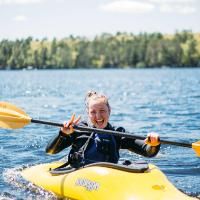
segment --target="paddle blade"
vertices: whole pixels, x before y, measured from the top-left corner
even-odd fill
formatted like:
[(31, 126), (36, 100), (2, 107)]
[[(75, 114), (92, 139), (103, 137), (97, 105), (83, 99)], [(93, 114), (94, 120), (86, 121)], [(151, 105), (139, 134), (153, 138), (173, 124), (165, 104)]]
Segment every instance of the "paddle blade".
[(6, 102), (0, 102), (0, 126), (1, 128), (12, 129), (22, 128), (23, 127), (31, 122), (31, 118), (22, 110), (11, 104)]
[(195, 152), (199, 158), (200, 156), (200, 141), (196, 141), (198, 142), (192, 143), (192, 147)]
[(15, 112), (19, 114), (21, 114), (27, 116), (28, 116), (23, 110), (10, 103), (6, 102), (0, 102), (0, 113), (1, 111), (4, 112), (8, 112), (6, 111), (11, 112)]
[(19, 117), (6, 116), (0, 115), (0, 126), (1, 128), (10, 129), (16, 129), (21, 128), (23, 127), (31, 122), (31, 118)]

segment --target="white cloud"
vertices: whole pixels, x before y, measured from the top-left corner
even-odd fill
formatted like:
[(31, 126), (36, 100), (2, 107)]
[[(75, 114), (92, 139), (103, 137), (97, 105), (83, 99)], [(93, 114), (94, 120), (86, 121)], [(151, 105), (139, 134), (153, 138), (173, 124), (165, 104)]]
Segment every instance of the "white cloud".
[(18, 4), (22, 4), (20, 5), (25, 4), (31, 4), (40, 3), (44, 1), (45, 0), (0, 0), (0, 5), (7, 5)]
[(12, 19), (15, 21), (21, 22), (24, 21), (27, 21), (27, 17), (23, 15), (20, 15), (15, 17)]
[(161, 4), (166, 3), (181, 3), (179, 4), (184, 3), (194, 3), (198, 1), (196, 0), (149, 0), (149, 2), (157, 3)]
[(103, 5), (101, 5), (100, 8), (101, 9), (105, 11), (112, 12), (130, 13), (143, 13), (152, 11), (154, 9), (154, 5), (150, 3), (141, 2), (137, 1), (125, 0), (118, 0), (120, 1), (116, 1)]
[(196, 12), (196, 6), (197, 0), (149, 0), (149, 2), (154, 3), (158, 8), (161, 12), (170, 13), (188, 14), (192, 14), (192, 13)]
[(194, 7), (190, 6), (178, 5), (174, 5), (164, 4), (160, 6), (160, 11), (163, 12), (172, 13), (172, 12), (176, 13), (185, 14), (190, 14), (196, 12), (196, 9)]

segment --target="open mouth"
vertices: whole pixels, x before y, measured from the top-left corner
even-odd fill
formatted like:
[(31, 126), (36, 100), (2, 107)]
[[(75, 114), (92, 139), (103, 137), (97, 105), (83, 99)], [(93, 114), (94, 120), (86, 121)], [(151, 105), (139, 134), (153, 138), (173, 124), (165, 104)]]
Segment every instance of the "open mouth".
[(99, 126), (103, 125), (104, 121), (103, 119), (99, 120), (96, 120), (96, 122)]

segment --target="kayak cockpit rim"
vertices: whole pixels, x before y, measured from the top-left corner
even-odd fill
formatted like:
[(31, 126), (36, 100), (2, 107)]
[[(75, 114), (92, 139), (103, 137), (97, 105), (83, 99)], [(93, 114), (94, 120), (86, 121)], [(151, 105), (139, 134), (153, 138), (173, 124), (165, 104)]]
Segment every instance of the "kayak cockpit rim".
[(50, 168), (49, 171), (52, 175), (59, 175), (71, 173), (71, 172), (85, 168), (91, 167), (95, 167), (95, 166), (99, 167), (103, 167), (110, 168), (127, 172), (134, 173), (142, 173), (146, 172), (149, 168), (149, 166), (147, 162), (145, 161), (138, 161), (131, 163), (129, 160), (128, 164), (126, 164), (127, 162), (123, 164), (118, 164), (106, 162), (98, 162), (86, 165), (79, 168), (75, 168), (71, 167), (69, 163), (68, 162), (54, 169)]

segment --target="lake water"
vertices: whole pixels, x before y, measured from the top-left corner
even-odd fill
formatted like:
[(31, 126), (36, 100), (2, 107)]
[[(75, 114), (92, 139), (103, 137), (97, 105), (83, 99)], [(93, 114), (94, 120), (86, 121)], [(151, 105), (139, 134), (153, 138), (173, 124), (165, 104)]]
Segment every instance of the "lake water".
[[(35, 119), (47, 120), (58, 122), (62, 122), (70, 117), (73, 112), (79, 115), (85, 116), (84, 99), (85, 93), (89, 90), (96, 90), (104, 93), (108, 95), (112, 109), (111, 118), (111, 124), (118, 126), (124, 126), (126, 130), (143, 136), (152, 131), (158, 132), (163, 139), (191, 143), (200, 139), (200, 69), (169, 69), (142, 69), (138, 70), (134, 69), (120, 70), (76, 70), (12, 71), (0, 71), (0, 101), (10, 102), (23, 109), (30, 116)], [(53, 195), (38, 188), (30, 184), (26, 184), (20, 175), (20, 169), (36, 164), (48, 162), (60, 159), (68, 153), (68, 148), (57, 155), (50, 156), (45, 153), (45, 148), (48, 142), (57, 132), (59, 128), (41, 125), (31, 124), (21, 129), (13, 130), (8, 130), (0, 129), (0, 155), (1, 159), (0, 166), (0, 199), (18, 199), (22, 200), (29, 199), (57, 199)], [(200, 159), (197, 157), (192, 149), (167, 145), (162, 145), (161, 149), (157, 157), (149, 159), (142, 157), (127, 151), (121, 151), (121, 158), (133, 160), (144, 159), (158, 166), (175, 186), (186, 193), (200, 198)]]

